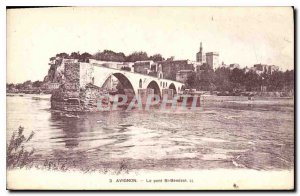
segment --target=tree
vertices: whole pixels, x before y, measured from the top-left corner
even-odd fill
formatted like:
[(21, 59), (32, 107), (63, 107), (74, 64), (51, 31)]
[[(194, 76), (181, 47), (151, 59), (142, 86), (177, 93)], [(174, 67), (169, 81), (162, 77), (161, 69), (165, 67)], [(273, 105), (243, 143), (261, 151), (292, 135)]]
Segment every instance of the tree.
[(17, 85), (16, 83), (16, 87), (15, 85), (16, 89), (21, 90), (19, 89), (23, 89), (23, 84), (22, 83), (18, 83)]
[(245, 75), (244, 83), (247, 91), (257, 90), (259, 87), (260, 86), (259, 77), (257, 73), (251, 70), (252, 71), (247, 72)]
[(68, 54), (63, 52), (63, 53), (56, 54), (56, 57), (65, 58), (69, 58), (69, 55)]
[(197, 79), (196, 74), (197, 73), (193, 72), (189, 75), (188, 75), (186, 83), (186, 88), (194, 88), (197, 84)]
[(288, 70), (284, 73), (284, 77), (285, 85), (288, 86), (288, 87), (293, 89), (294, 87), (294, 70)]
[(235, 83), (240, 84), (242, 85), (244, 81), (244, 71), (240, 69), (236, 68), (234, 68), (230, 73), (230, 74), (229, 78), (231, 82)]
[(161, 54), (154, 54), (154, 55), (149, 57), (149, 60), (153, 60), (155, 62), (161, 61), (165, 60), (162, 56)]
[(141, 51), (139, 52), (134, 52), (128, 56), (127, 55), (126, 61), (129, 62), (143, 61), (148, 60), (148, 56), (146, 52)]
[(92, 55), (86, 52), (82, 54), (81, 54), (79, 58), (79, 62), (88, 62), (89, 59), (93, 57)]
[(12, 83), (6, 83), (6, 88), (9, 89), (15, 88), (15, 85)]
[(43, 84), (43, 82), (38, 80), (32, 83), (32, 87), (40, 88)]
[(216, 86), (214, 85), (213, 84), (215, 80), (215, 74), (213, 70), (211, 69), (207, 69), (209, 70), (204, 70), (200, 73), (199, 80), (197, 86), (202, 90), (211, 90), (212, 86)]
[(203, 63), (200, 67), (200, 70), (212, 70), (212, 69), (207, 63)]
[(70, 58), (75, 59), (79, 59), (80, 57), (80, 53), (78, 52), (72, 52), (70, 56)]
[(269, 84), (269, 90), (274, 91), (281, 91), (283, 89), (285, 82), (284, 73), (280, 71), (274, 71), (270, 76), (269, 82), (270, 86)]
[(109, 50), (104, 50), (103, 52), (99, 52), (94, 55), (93, 57), (97, 60), (106, 61), (123, 62), (125, 61), (126, 57), (124, 54), (125, 53), (117, 53), (113, 51)]
[(220, 67), (222, 68), (217, 68), (215, 72), (215, 78), (214, 83), (216, 86), (216, 90), (223, 91), (232, 91), (234, 87), (233, 86), (232, 82), (230, 81), (230, 77), (231, 73), (229, 68)]

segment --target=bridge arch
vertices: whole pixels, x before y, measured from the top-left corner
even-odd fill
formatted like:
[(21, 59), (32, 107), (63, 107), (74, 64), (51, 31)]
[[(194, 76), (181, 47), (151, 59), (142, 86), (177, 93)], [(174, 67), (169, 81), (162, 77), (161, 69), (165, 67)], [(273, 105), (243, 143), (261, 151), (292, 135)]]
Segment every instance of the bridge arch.
[(119, 81), (119, 82), (123, 88), (123, 90), (126, 89), (130, 90), (132, 94), (133, 92), (133, 95), (136, 95), (136, 93), (135, 89), (132, 84), (129, 78), (127, 77), (123, 74), (119, 72), (115, 72), (115, 73), (110, 74), (105, 81), (102, 86), (102, 88), (106, 85), (108, 80), (111, 76), (115, 76)]
[(174, 83), (172, 83), (169, 85), (169, 89), (172, 89), (174, 94), (177, 94), (177, 91), (175, 86)]
[[(155, 93), (162, 96), (162, 89), (169, 88), (173, 89), (174, 85), (177, 93), (181, 92), (181, 90), (183, 83), (177, 81), (173, 81), (165, 79), (161, 79), (151, 76), (141, 74), (122, 70), (114, 69), (109, 68), (100, 66), (93, 66), (94, 69), (92, 73), (91, 77), (94, 77), (94, 85), (100, 87), (105, 87), (105, 84), (109, 84), (110, 80), (106, 80), (110, 77), (113, 76), (119, 80), (120, 84), (118, 85), (119, 89), (131, 89), (134, 93), (132, 94), (137, 95), (139, 89), (143, 89), (150, 88), (154, 89)], [(86, 83), (92, 83), (93, 79), (91, 78), (83, 77), (79, 84), (84, 87)], [(140, 86), (141, 83), (141, 88)], [(175, 84), (173, 85), (170, 84)]]
[(160, 96), (161, 98), (161, 93), (160, 88), (157, 82), (153, 80), (147, 85), (147, 90), (149, 88), (154, 89), (154, 94), (156, 94)]

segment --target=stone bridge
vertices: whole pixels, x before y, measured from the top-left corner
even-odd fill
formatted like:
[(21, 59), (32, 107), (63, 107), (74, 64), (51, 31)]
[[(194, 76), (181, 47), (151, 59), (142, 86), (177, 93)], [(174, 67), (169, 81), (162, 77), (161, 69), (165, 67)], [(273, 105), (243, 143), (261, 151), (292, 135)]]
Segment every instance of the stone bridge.
[[(142, 95), (141, 98), (145, 98), (148, 93), (152, 94), (153, 93), (158, 95), (161, 97), (167, 94), (170, 99), (174, 94), (178, 94), (182, 89), (183, 83), (150, 76), (128, 71), (106, 67), (101, 65), (90, 63), (74, 62), (65, 62), (61, 67), (64, 71), (62, 82), (59, 88), (52, 92), (51, 101), (51, 109), (60, 110), (69, 112), (86, 111), (98, 111), (97, 105), (99, 96), (101, 96), (104, 91), (99, 91), (99, 88), (106, 88), (108, 81), (110, 81), (112, 75), (117, 78), (122, 86), (125, 94), (129, 97), (128, 101), (135, 95)], [(150, 89), (151, 93), (147, 90)], [(109, 105), (109, 100), (107, 104)]]
[(80, 87), (84, 87), (86, 84), (91, 83), (99, 87), (103, 87), (111, 76), (116, 77), (120, 82), (123, 85), (124, 89), (132, 89), (137, 96), (139, 89), (145, 89), (149, 88), (154, 89), (154, 93), (160, 95), (161, 97), (163, 89), (173, 89), (173, 94), (177, 94), (181, 91), (184, 84), (180, 82), (165, 79), (151, 76), (129, 71), (111, 68), (106, 67), (98, 65), (87, 63), (79, 63), (80, 77)]

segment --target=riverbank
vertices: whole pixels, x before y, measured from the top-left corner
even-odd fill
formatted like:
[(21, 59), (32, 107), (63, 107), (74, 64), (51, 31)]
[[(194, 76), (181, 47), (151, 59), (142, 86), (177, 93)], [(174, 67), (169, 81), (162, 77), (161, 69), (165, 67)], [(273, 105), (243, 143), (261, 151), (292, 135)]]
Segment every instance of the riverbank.
[(54, 90), (46, 90), (34, 89), (30, 89), (28, 90), (7, 90), (6, 93), (9, 94), (52, 94), (52, 91)]
[(46, 99), (50, 101), (51, 94), (33, 94), (17, 93), (7, 93), (6, 96), (11, 97), (30, 97), (34, 99), (36, 98), (39, 99)]
[(66, 172), (32, 169), (28, 170), (24, 169), (7, 170), (7, 189), (38, 190), (45, 189), (50, 190), (82, 190), (86, 189), (93, 190), (172, 190), (176, 189), (187, 190), (246, 190), (244, 189), (267, 190), (277, 189), (284, 190), (291, 190), (294, 186), (294, 170), (274, 170), (270, 171), (262, 170), (262, 171), (246, 169), (225, 169), (203, 170), (186, 170), (164, 171), (136, 170), (129, 173), (123, 173), (119, 174), (94, 172), (89, 173), (85, 173), (77, 171), (70, 171)]

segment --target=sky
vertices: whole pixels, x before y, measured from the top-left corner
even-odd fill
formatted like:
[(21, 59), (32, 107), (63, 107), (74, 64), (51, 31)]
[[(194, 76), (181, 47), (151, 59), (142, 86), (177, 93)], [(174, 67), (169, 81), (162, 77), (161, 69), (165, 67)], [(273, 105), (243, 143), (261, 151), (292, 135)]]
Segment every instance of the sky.
[(283, 71), (294, 68), (294, 40), (293, 11), (291, 7), (72, 7), (67, 8), (39, 8), (7, 10), (7, 83), (17, 83), (29, 80), (43, 80), (49, 68), (49, 58), (61, 52), (88, 52), (92, 54), (105, 49), (122, 52), (127, 55), (135, 51), (146, 51), (149, 56), (158, 53), (162, 54), (166, 58), (174, 55), (176, 59), (187, 59), (195, 61), (197, 53), (202, 42), (204, 52), (220, 52), (219, 62), (227, 64), (237, 63), (244, 67), (251, 67), (257, 63), (277, 65)]

